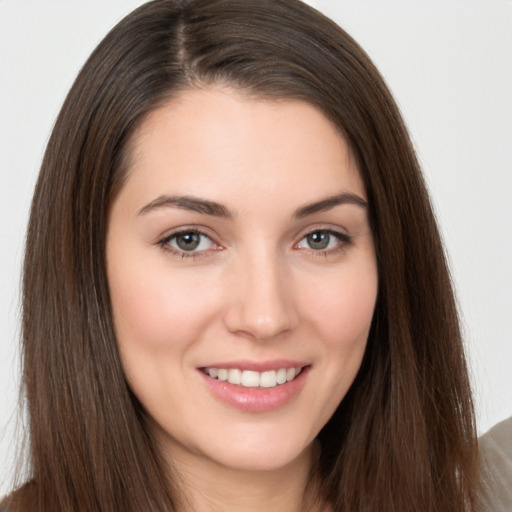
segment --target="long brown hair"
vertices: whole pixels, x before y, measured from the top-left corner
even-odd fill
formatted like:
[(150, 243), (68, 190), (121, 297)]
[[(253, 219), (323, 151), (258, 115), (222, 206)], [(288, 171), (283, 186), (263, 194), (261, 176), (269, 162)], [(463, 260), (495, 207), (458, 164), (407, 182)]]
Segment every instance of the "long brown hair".
[(6, 501), (11, 511), (51, 512), (62, 511), (177, 511), (180, 496), (148, 426), (143, 409), (126, 384), (120, 362), (112, 322), (105, 262), (105, 242), (109, 205), (122, 185), (129, 162), (131, 136), (148, 113), (188, 88), (224, 83), (254, 97), (303, 100), (318, 107), (339, 129), (351, 147), (366, 188), (378, 262), (379, 294), (364, 360), (351, 389), (318, 437), (322, 452), (316, 470), (320, 479), (319, 499), (337, 511), (469, 511), (473, 506), (477, 459), (472, 401), (451, 282), (432, 208), (412, 146), (398, 110), (382, 78), (363, 50), (338, 25), (297, 0), (156, 0), (137, 9), (118, 24), (98, 46), (80, 72), (62, 108), (47, 147), (33, 201), (27, 239), (23, 284), (23, 382), (29, 414), (31, 468), (28, 483)]

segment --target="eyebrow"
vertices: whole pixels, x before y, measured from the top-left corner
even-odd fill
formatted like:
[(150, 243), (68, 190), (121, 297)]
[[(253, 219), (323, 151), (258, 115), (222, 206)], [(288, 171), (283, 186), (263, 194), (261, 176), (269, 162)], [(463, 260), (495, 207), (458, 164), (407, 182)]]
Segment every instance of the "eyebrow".
[(359, 196), (353, 193), (344, 192), (336, 195), (330, 196), (316, 202), (305, 205), (296, 210), (294, 214), (295, 218), (303, 218), (312, 214), (327, 211), (339, 205), (348, 204), (355, 205), (363, 208), (367, 208), (368, 204), (366, 201)]
[(174, 196), (162, 195), (149, 203), (140, 210), (139, 209), (138, 215), (143, 215), (155, 210), (168, 207), (174, 207), (187, 210), (191, 210), (200, 213), (213, 216), (231, 219), (234, 218), (234, 214), (226, 207), (216, 202), (195, 197), (187, 196)]
[[(193, 211), (204, 214), (222, 218), (233, 219), (235, 214), (222, 204), (212, 201), (200, 198), (189, 196), (174, 196), (162, 195), (149, 203), (139, 210), (138, 215), (144, 215), (148, 213), (162, 208), (173, 207)], [(355, 194), (345, 192), (337, 195), (329, 196), (323, 199), (303, 206), (299, 208), (294, 212), (293, 216), (300, 219), (313, 214), (329, 210), (339, 205), (350, 204), (365, 208), (367, 207), (367, 202), (359, 196)]]

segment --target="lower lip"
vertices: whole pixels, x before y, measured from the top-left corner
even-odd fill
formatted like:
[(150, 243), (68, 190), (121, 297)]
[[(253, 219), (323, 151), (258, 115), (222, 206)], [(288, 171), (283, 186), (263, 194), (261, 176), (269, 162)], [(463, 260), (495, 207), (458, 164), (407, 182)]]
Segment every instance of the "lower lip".
[(309, 366), (302, 369), (301, 373), (291, 381), (271, 388), (249, 388), (232, 384), (226, 381), (220, 381), (210, 377), (202, 371), (198, 370), (205, 382), (215, 397), (225, 404), (240, 410), (250, 412), (264, 412), (273, 410), (283, 406), (292, 401), (300, 392), (304, 386), (310, 368)]

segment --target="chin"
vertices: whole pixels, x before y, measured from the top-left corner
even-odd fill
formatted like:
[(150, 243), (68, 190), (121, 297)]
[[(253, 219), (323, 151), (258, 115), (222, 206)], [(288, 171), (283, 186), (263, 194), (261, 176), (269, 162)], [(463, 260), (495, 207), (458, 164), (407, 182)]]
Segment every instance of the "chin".
[(305, 431), (301, 432), (295, 424), (293, 431), (280, 425), (262, 424), (257, 425), (232, 425), (231, 428), (222, 429), (217, 426), (211, 429), (209, 433), (202, 431), (202, 437), (190, 432), (191, 436), (171, 436), (159, 430), (165, 437), (161, 441), (172, 465), (179, 468), (183, 461), (187, 467), (191, 467), (205, 463), (208, 467), (213, 464), (219, 471), (221, 468), (244, 472), (277, 471), (304, 460), (313, 450), (314, 436)]
[(242, 446), (235, 450), (234, 447), (221, 453), (211, 453), (210, 457), (213, 462), (223, 467), (242, 472), (259, 472), (278, 471), (296, 463), (304, 458), (309, 456), (313, 448), (313, 443), (303, 446), (284, 446), (275, 442), (269, 442), (262, 446), (261, 445), (252, 447)]

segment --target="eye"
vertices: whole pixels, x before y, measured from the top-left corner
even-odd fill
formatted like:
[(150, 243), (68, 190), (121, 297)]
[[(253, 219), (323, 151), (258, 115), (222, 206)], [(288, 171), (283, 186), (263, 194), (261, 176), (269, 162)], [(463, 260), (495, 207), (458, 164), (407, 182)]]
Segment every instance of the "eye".
[(194, 256), (210, 250), (219, 250), (220, 248), (208, 235), (196, 230), (183, 230), (185, 231), (176, 232), (160, 241), (159, 243), (164, 249), (175, 253), (183, 257)]
[(350, 242), (350, 238), (348, 235), (331, 230), (322, 229), (320, 230), (316, 230), (306, 234), (298, 243), (296, 247), (300, 249), (308, 249), (316, 252), (325, 253), (340, 249)]

